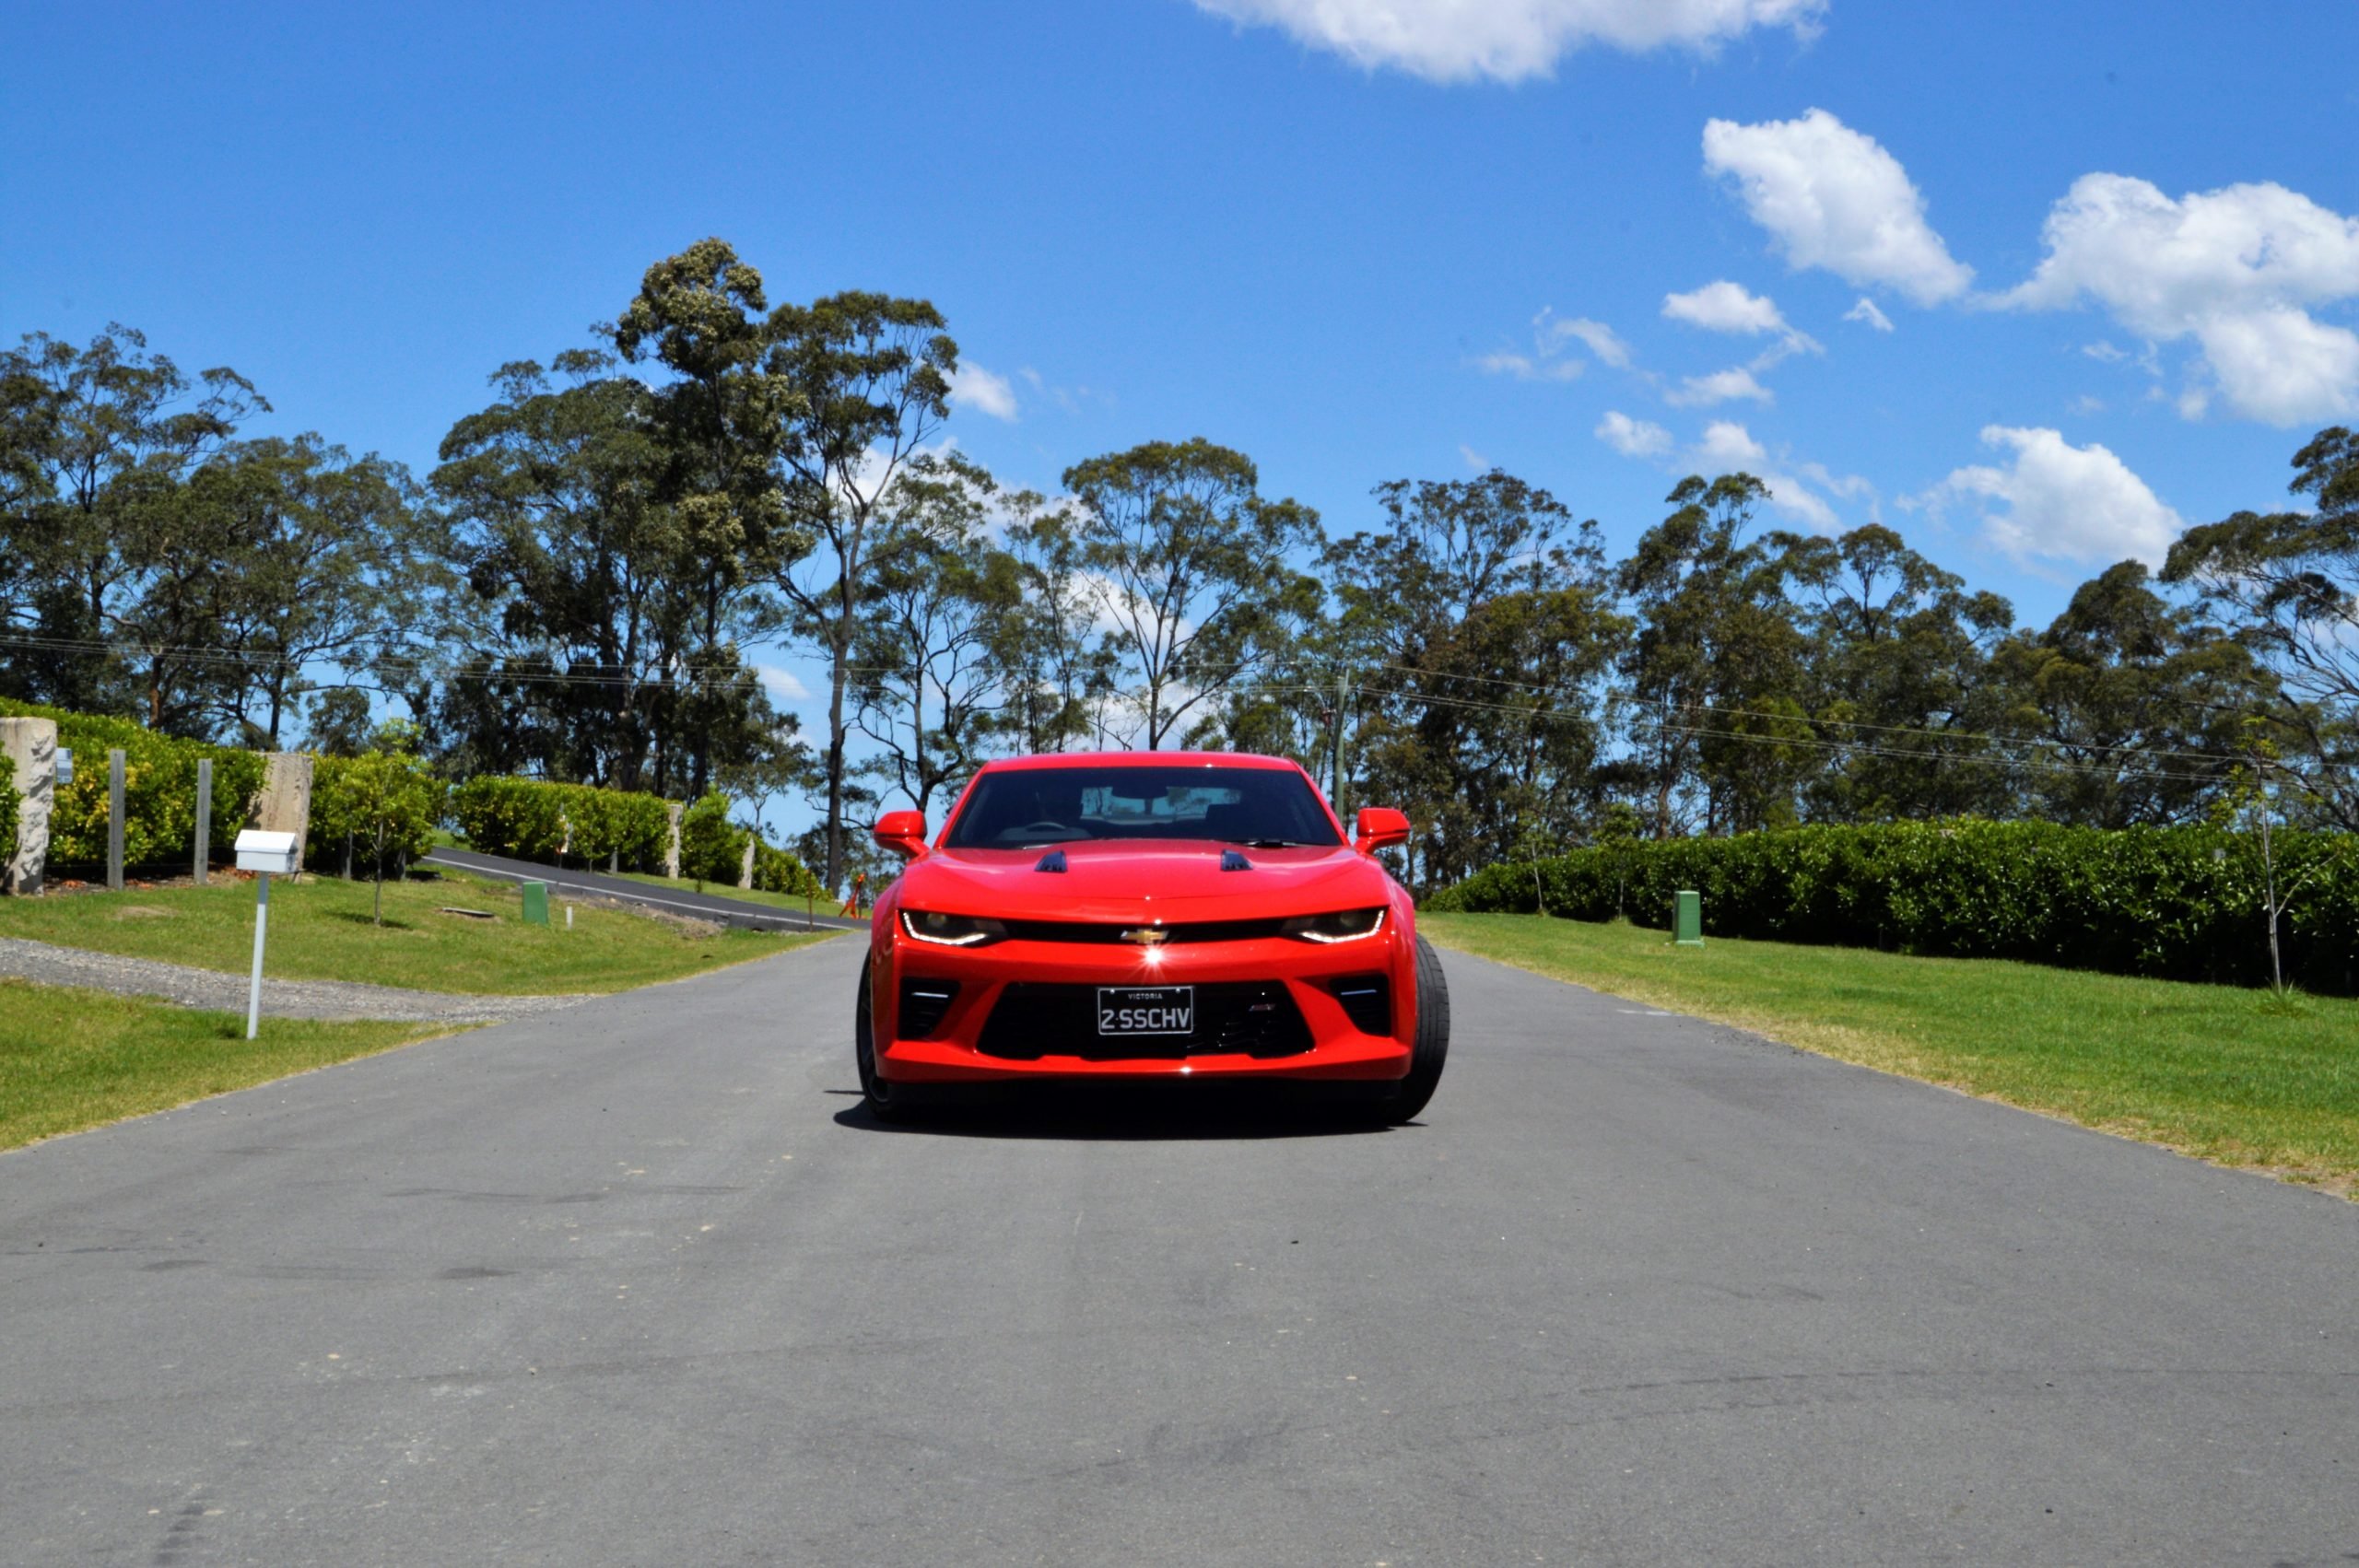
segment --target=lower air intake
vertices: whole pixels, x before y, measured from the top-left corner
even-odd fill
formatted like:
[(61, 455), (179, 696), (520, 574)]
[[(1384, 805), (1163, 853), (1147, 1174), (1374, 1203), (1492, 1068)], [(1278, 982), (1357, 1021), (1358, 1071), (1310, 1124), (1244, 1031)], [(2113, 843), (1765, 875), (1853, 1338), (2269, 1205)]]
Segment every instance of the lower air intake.
[(1244, 1054), (1258, 1058), (1279, 1058), (1308, 1053), (1315, 1042), (1285, 984), (1274, 982), (1225, 982), (1195, 985), (1196, 1019), (1193, 1032), (1184, 1036), (1099, 1036), (1097, 1028), (1097, 987), (1016, 981), (1004, 987), (982, 1031), (978, 1048), (982, 1054), (1005, 1059), (1036, 1060), (1048, 1056), (1073, 1056), (1093, 1060), (1180, 1059), (1215, 1054)]

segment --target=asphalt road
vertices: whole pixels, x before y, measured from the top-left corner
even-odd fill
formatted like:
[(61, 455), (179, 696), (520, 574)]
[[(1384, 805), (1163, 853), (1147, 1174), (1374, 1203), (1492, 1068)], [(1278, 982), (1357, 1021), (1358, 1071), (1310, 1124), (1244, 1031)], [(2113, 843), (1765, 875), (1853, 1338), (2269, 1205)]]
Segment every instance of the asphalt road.
[(43, 1563), (1506, 1564), (1526, 1562), (2346, 1562), (2359, 1545), (2359, 1208), (1451, 955), (1458, 1036), (1449, 1071), (1422, 1126), (1349, 1134), (1215, 1110), (1156, 1119), (1097, 1107), (914, 1133), (873, 1129), (856, 1109), (846, 1036), (856, 949), (841, 939), (756, 965), (496, 1027), (0, 1157), (0, 1559)]
[(840, 917), (823, 902), (814, 910), (793, 910), (730, 896), (727, 892), (703, 892), (647, 883), (590, 871), (559, 868), (456, 848), (437, 848), (420, 859), (422, 864), (440, 865), (511, 881), (545, 881), (561, 896), (567, 893), (588, 895), (746, 929), (800, 930), (816, 929), (863, 930), (866, 919)]

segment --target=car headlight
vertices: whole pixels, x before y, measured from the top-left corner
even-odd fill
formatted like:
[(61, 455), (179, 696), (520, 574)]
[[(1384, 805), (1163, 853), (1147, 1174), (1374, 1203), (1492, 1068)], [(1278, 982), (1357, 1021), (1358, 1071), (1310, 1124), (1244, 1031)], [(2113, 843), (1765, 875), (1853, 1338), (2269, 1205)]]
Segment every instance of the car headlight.
[(1381, 929), (1386, 912), (1383, 907), (1301, 917), (1287, 920), (1282, 929), (1284, 934), (1323, 944), (1342, 942), (1373, 936)]
[(922, 942), (958, 947), (969, 947), (1003, 939), (1007, 935), (1004, 926), (992, 919), (903, 909), (900, 914), (900, 925), (909, 937)]

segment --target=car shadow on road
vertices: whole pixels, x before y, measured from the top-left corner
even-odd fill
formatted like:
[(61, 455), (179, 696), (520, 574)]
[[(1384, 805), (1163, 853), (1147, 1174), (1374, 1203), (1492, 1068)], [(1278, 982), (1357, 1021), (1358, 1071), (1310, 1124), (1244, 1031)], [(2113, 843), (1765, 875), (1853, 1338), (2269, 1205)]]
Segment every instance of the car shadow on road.
[[(1231, 1141), (1367, 1136), (1405, 1129), (1387, 1125), (1367, 1107), (1265, 1091), (1207, 1086), (1176, 1094), (1162, 1085), (1154, 1093), (1140, 1093), (1092, 1087), (1036, 1088), (988, 1100), (929, 1106), (891, 1122), (880, 1121), (860, 1102), (836, 1112), (833, 1121), (851, 1130), (941, 1137), (1095, 1141)], [(858, 1091), (827, 1091), (832, 1094), (857, 1094)]]

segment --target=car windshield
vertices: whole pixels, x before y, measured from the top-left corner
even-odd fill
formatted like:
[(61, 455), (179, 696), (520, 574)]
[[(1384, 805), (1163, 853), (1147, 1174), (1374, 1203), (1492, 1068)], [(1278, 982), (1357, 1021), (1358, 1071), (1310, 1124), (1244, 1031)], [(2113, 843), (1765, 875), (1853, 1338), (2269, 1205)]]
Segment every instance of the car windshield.
[(1078, 765), (1068, 767), (1018, 768), (983, 774), (949, 829), (945, 843), (952, 848), (1039, 848), (1093, 839), (1205, 840), (1259, 847), (1335, 846), (1342, 841), (1309, 781), (1295, 770), (1211, 766), (1110, 766)]

